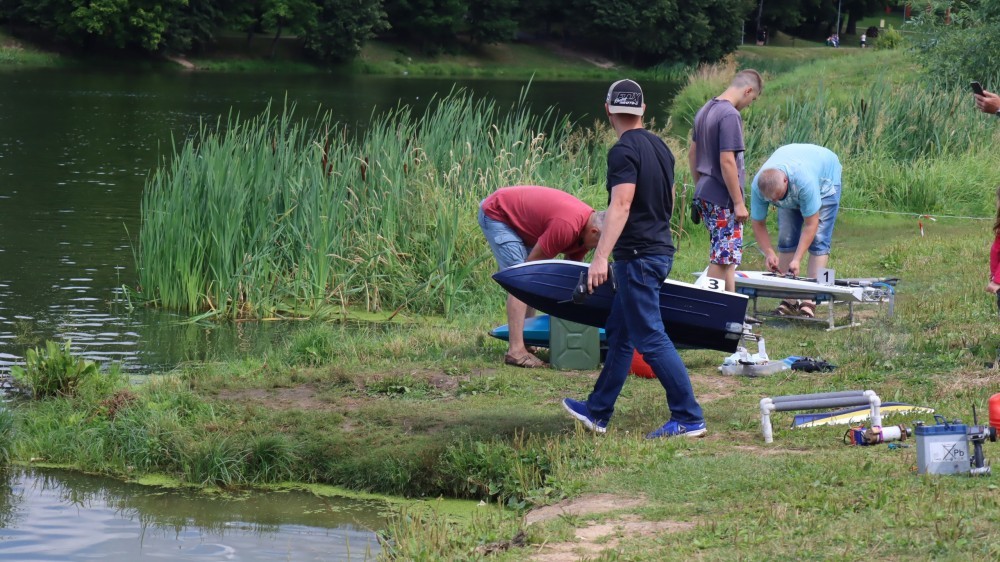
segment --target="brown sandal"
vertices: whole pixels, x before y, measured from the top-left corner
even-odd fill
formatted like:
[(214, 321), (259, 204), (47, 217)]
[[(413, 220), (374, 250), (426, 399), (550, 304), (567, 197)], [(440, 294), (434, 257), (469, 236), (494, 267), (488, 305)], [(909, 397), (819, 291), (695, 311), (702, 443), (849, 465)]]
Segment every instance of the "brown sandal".
[(797, 314), (799, 310), (800, 305), (796, 302), (789, 301), (784, 299), (775, 310), (774, 313), (779, 316), (793, 316)]
[(810, 318), (815, 318), (815, 313), (816, 303), (812, 301), (804, 301), (799, 304), (798, 310), (800, 314), (805, 317)]
[(549, 366), (548, 364), (535, 356), (531, 354), (527, 354), (521, 357), (516, 357), (509, 354), (505, 354), (504, 361), (505, 364), (521, 368), (544, 368)]

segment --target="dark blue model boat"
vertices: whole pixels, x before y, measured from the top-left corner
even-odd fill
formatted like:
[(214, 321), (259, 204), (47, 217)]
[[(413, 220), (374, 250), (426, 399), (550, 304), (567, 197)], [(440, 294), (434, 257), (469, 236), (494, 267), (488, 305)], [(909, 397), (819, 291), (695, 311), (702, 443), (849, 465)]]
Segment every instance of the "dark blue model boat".
[[(662, 286), (660, 296), (660, 311), (668, 335), (677, 346), (735, 352), (744, 333), (744, 323), (749, 298), (744, 295), (702, 288), (692, 284), (666, 279)], [(591, 326), (603, 328), (609, 315), (614, 294), (610, 283), (605, 283), (590, 294), (573, 296), (582, 275), (587, 272), (589, 264), (565, 260), (543, 260), (523, 263), (496, 273), (493, 277), (504, 289), (533, 308), (559, 318)]]

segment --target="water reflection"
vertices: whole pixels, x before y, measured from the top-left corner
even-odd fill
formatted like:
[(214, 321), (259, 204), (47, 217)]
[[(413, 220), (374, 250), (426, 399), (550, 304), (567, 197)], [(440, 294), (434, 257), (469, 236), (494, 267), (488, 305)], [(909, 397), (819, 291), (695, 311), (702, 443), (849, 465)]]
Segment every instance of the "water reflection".
[(154, 559), (199, 561), (346, 560), (374, 560), (379, 549), (373, 530), (384, 526), (380, 504), (352, 500), (321, 498), (303, 492), (249, 493), (240, 497), (211, 497), (197, 493), (140, 486), (65, 471), (17, 469), (0, 475), (0, 560), (131, 560)]

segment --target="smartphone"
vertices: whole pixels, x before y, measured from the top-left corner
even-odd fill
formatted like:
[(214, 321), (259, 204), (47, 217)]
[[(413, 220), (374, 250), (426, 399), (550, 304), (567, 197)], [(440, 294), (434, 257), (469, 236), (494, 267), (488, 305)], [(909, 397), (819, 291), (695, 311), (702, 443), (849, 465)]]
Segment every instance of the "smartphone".
[(983, 87), (981, 85), (978, 81), (972, 81), (970, 84), (973, 93), (979, 95), (983, 95), (984, 93)]

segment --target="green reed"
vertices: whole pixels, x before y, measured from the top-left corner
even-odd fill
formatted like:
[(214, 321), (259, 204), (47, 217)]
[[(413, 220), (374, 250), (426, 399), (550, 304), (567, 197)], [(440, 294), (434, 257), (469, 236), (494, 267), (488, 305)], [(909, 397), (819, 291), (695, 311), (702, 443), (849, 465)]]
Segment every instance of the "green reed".
[(592, 150), (566, 144), (572, 128), (550, 111), (535, 113), (521, 100), (508, 110), (456, 91), (435, 101), (419, 118), (403, 105), (374, 118), (364, 135), (353, 136), (323, 111), (303, 120), (292, 107), (270, 108), (248, 120), (232, 114), (201, 126), (182, 142), (149, 180), (142, 205), (143, 224), (137, 250), (141, 289), (148, 302), (188, 313), (233, 317), (266, 317), (315, 314), (328, 306), (390, 311), (403, 307), (419, 313), (454, 313), (473, 278), (486, 283), (488, 249), (480, 240), (475, 218), (478, 201), (501, 186), (530, 183), (580, 190), (593, 180)]

